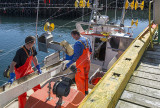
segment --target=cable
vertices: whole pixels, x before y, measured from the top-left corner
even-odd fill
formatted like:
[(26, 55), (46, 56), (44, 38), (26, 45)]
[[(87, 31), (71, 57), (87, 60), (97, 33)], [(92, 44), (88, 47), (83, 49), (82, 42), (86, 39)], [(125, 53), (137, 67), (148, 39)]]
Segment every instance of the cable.
[(82, 17), (87, 15), (91, 13), (92, 12), (90, 12), (86, 14), (81, 16), (81, 17), (75, 19), (63, 25), (58, 27), (59, 28), (65, 27), (64, 26), (69, 24), (76, 20), (81, 18)]

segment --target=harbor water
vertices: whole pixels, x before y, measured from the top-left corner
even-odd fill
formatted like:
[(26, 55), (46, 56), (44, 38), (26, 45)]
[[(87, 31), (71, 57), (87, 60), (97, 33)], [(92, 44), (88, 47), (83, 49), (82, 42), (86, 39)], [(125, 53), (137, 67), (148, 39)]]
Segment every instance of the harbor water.
[[(4, 16), (0, 16), (0, 86), (8, 81), (8, 79), (3, 77), (3, 73), (4, 71), (12, 61), (17, 49), (21, 47), (24, 43), (25, 37), (31, 35), (35, 36), (36, 34), (36, 22), (35, 24), (36, 18), (30, 17), (29, 18), (25, 17), (14, 17)], [(74, 28), (75, 30), (75, 23), (78, 21), (82, 20), (82, 17), (76, 18), (75, 20), (65, 19), (54, 19), (53, 16), (48, 19), (50, 20), (39, 18), (38, 27), (38, 32), (37, 30), (38, 35), (40, 35), (45, 32), (43, 29), (43, 27), (46, 21), (47, 21), (51, 22), (55, 24), (55, 29), (52, 33), (54, 37), (54, 41), (60, 42), (64, 40), (68, 41), (69, 43), (73, 45), (75, 42), (71, 36), (70, 33)], [(136, 11), (127, 10), (125, 18), (125, 22), (124, 24), (129, 26), (131, 25), (131, 21), (132, 19), (137, 20), (138, 18), (138, 26), (137, 28), (134, 24), (133, 33), (134, 34), (133, 36), (134, 38), (145, 29), (148, 25), (148, 9), (141, 11), (140, 10)], [(114, 22), (118, 24), (120, 23), (121, 15), (121, 10), (117, 10), (117, 14), (116, 19), (115, 21), (115, 10), (108, 10), (108, 11), (107, 15), (111, 18), (109, 18), (110, 21), (108, 22)], [(38, 51), (37, 44), (36, 47), (38, 53), (37, 57), (40, 63), (41, 62), (42, 62), (45, 56), (46, 56), (54, 52), (53, 50), (49, 50), (49, 53), (46, 53)], [(84, 20), (87, 21), (89, 20), (89, 14), (84, 16)]]

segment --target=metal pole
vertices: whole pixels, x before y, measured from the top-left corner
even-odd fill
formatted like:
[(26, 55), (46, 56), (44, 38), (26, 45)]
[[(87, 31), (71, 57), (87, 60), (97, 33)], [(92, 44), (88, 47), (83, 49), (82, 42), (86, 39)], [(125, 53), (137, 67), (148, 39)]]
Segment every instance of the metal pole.
[(152, 36), (151, 25), (151, 3), (154, 1), (150, 1), (149, 6), (149, 24), (150, 36), (151, 48), (153, 48)]
[(46, 100), (46, 102), (51, 100), (52, 99), (51, 94), (51, 82), (49, 82), (48, 89), (48, 96)]
[(82, 21), (84, 21), (84, 7), (82, 10)]
[(107, 4), (107, 0), (106, 1), (106, 13), (105, 13), (107, 16), (107, 8), (108, 8)]
[(116, 19), (117, 9), (117, 0), (116, 0), (116, 4), (115, 13), (115, 21), (116, 23)]
[[(96, 9), (93, 9), (92, 10), (89, 23), (88, 30), (88, 34), (90, 29), (91, 23), (91, 22), (93, 15), (95, 11), (96, 10), (97, 10), (97, 9), (95, 5), (95, 7)], [(94, 4), (96, 4), (96, 2), (98, 1), (94, 0), (93, 7), (94, 8)]]
[(123, 7), (122, 16), (121, 20), (120, 25), (124, 25), (124, 21), (125, 13), (125, 5), (127, 0), (125, 0)]
[(39, 6), (39, 0), (38, 1), (37, 9), (37, 13), (36, 24), (36, 37), (38, 38), (37, 30), (38, 22), (38, 18)]

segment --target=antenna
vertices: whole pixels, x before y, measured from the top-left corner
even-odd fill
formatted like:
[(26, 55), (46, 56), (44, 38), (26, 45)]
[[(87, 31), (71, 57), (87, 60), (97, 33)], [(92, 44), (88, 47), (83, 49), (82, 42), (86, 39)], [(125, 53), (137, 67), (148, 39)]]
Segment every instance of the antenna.
[(120, 26), (124, 26), (124, 22), (125, 12), (125, 5), (127, 0), (125, 0), (123, 7), (122, 18), (121, 19)]

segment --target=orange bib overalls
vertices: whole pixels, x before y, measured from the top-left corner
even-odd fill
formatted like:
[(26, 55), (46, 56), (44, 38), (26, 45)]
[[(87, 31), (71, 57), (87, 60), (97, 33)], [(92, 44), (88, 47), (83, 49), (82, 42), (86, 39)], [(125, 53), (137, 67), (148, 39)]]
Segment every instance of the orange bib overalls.
[[(28, 57), (25, 63), (25, 64), (20, 67), (16, 68), (15, 66), (14, 70), (15, 68), (16, 79), (18, 79), (29, 74), (34, 72), (34, 70), (33, 70), (31, 65), (33, 58), (33, 51), (31, 48), (32, 52), (32, 54), (30, 57), (29, 55), (25, 48), (23, 47), (22, 47), (26, 53)], [(19, 108), (24, 108), (24, 107), (26, 103), (26, 99), (27, 93), (26, 92), (24, 93), (19, 96), (18, 97), (19, 104)], [(35, 91), (34, 92), (41, 88), (40, 85), (35, 86), (34, 88), (31, 88)]]
[(77, 40), (79, 41), (83, 44), (85, 49), (84, 49), (82, 54), (78, 59), (76, 62), (77, 72), (75, 76), (76, 86), (77, 84), (77, 89), (83, 93), (84, 95), (87, 94), (88, 94), (88, 76), (90, 68), (90, 56), (91, 52), (90, 54), (87, 38), (86, 40), (87, 42), (87, 46), (85, 46), (85, 45), (81, 40)]

